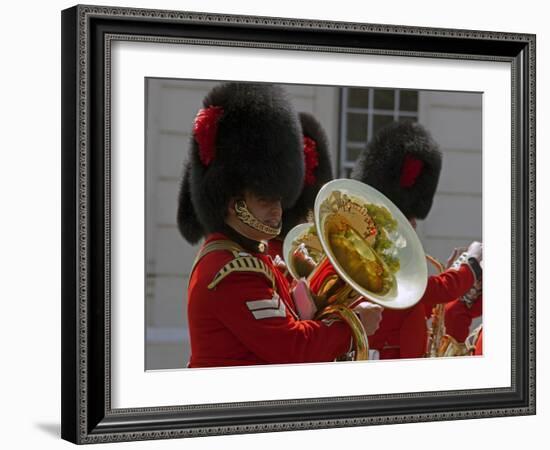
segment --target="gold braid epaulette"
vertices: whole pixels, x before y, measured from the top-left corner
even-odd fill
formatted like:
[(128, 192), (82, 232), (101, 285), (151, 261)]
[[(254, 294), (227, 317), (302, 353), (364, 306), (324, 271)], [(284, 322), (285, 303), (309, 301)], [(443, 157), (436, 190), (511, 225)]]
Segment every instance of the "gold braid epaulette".
[(212, 281), (208, 286), (208, 289), (213, 289), (226, 277), (232, 273), (239, 272), (251, 272), (263, 274), (271, 281), (273, 288), (275, 285), (275, 280), (273, 274), (263, 261), (253, 256), (248, 255), (246, 256), (239, 256), (226, 264), (217, 273)]
[(212, 252), (221, 250), (225, 250), (230, 252), (236, 257), (243, 251), (242, 247), (230, 241), (226, 240), (218, 240), (209, 243), (202, 247), (196, 257), (194, 261), (191, 269), (189, 279), (196, 266), (201, 259), (208, 254)]
[(234, 242), (227, 240), (217, 240), (205, 245), (198, 254), (194, 262), (190, 273), (190, 277), (199, 261), (208, 254), (215, 251), (227, 251), (233, 254), (234, 259), (223, 266), (217, 273), (212, 281), (208, 286), (208, 289), (214, 289), (225, 277), (234, 272), (250, 272), (264, 274), (272, 284), (273, 288), (275, 285), (275, 280), (273, 274), (263, 261), (258, 258), (245, 253), (243, 248)]

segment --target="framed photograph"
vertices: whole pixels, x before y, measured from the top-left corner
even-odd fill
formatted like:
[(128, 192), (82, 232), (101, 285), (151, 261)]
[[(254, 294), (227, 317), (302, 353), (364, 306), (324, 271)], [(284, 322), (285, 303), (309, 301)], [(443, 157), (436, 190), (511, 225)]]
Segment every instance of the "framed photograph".
[[(535, 414), (535, 35), (413, 27), (90, 6), (75, 6), (62, 12), (62, 438), (78, 444), (156, 439)], [(397, 353), (389, 338), (381, 345), (371, 336), (369, 358), (362, 361), (331, 361), (294, 358), (269, 360), (262, 356), (245, 362), (200, 364), (188, 313), (188, 286), (202, 241), (191, 245), (179, 236), (177, 212), (182, 179), (196, 135), (197, 114), (211, 91), (232, 84), (282, 90), (294, 111), (313, 115), (324, 131), (334, 178), (355, 178), (362, 154), (392, 124), (419, 124), (436, 143), (443, 162), (428, 218), (417, 223), (416, 232), (425, 252), (444, 262), (453, 249), (483, 241), (481, 311), (466, 325), (472, 347), (462, 356)], [(264, 319), (272, 306), (247, 302), (252, 318)], [(438, 318), (428, 313), (422, 320), (433, 334)], [(479, 326), (483, 327), (483, 350), (473, 355), (478, 339)]]

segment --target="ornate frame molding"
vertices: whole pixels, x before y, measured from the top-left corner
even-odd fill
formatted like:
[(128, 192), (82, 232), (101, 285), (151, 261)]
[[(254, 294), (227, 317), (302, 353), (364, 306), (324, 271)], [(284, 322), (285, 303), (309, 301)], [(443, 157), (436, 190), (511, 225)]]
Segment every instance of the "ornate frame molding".
[[(91, 443), (355, 426), (535, 414), (535, 406), (535, 42), (535, 35), (509, 33), (309, 20), (90, 6), (77, 6), (63, 12), (63, 128), (62, 133), (63, 181), (62, 355), (63, 361), (62, 436), (75, 443)], [(112, 410), (110, 396), (110, 113), (111, 42), (120, 40), (162, 43), (177, 43), (338, 52), (510, 62), (512, 66), (512, 253), (512, 384), (509, 388), (353, 397), (373, 404), (353, 417), (335, 416), (329, 406), (346, 404), (348, 397), (227, 404)], [(154, 22), (175, 31), (191, 24), (201, 37), (154, 35), (125, 30), (129, 23), (145, 32)], [(322, 419), (294, 420), (284, 409), (306, 407), (326, 414)], [(243, 409), (254, 411), (273, 410), (272, 420), (261, 423), (243, 419)], [(232, 34), (222, 40), (207, 30), (230, 31), (234, 27), (245, 30), (255, 40), (235, 39)], [(393, 411), (398, 411), (399, 405), (407, 405), (408, 414), (390, 413), (379, 405), (390, 400), (397, 401)], [(218, 420), (211, 414), (221, 410), (235, 412), (234, 424)], [(91, 141), (103, 147), (103, 157), (97, 162), (91, 155)], [(102, 107), (104, 124), (98, 124), (90, 110)], [(102, 299), (101, 323), (90, 318), (99, 312), (93, 298)], [(349, 38), (352, 34), (371, 46), (351, 46)], [(102, 344), (103, 364), (94, 355)], [(311, 29), (320, 32), (317, 40), (311, 39)], [(448, 399), (455, 399), (455, 405), (445, 408)], [(266, 41), (265, 36), (276, 37), (279, 42)], [(103, 381), (94, 381), (98, 374), (103, 374)], [(472, 402), (475, 397), (483, 399), (481, 403)], [(105, 69), (104, 79), (97, 75)]]

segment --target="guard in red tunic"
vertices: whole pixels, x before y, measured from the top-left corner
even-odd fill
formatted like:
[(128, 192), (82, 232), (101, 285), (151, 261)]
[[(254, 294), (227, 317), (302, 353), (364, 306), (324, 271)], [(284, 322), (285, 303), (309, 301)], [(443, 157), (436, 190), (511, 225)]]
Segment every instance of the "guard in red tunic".
[[(384, 194), (397, 206), (415, 227), (417, 219), (424, 219), (430, 211), (438, 182), (441, 168), (441, 154), (436, 143), (427, 131), (420, 124), (411, 122), (393, 123), (380, 131), (361, 154), (352, 173), (352, 178), (370, 185)], [(449, 302), (461, 296), (471, 288), (477, 277), (482, 277), (479, 262), (481, 255), (481, 247), (479, 243), (473, 243), (468, 250), (452, 268), (436, 276), (429, 276), (426, 292), (418, 304), (406, 310), (395, 310), (385, 309), (380, 327), (374, 335), (369, 338), (369, 348), (379, 350), (381, 359), (408, 358), (425, 356), (427, 337), (426, 311), (431, 312), (433, 305)]]
[[(350, 350), (352, 341), (350, 329), (346, 323), (335, 319), (320, 321), (298, 320), (286, 278), (274, 266), (267, 252), (266, 241), (280, 234), (282, 209), (292, 206), (302, 189), (304, 173), (302, 134), (298, 118), (283, 90), (277, 86), (247, 83), (227, 83), (216, 87), (207, 95), (195, 120), (188, 162), (185, 167), (179, 196), (178, 226), (185, 239), (192, 243), (205, 239), (193, 266), (188, 289), (188, 314), (191, 349), (190, 367), (208, 367), (238, 365), (331, 361)], [(361, 323), (371, 333), (376, 329), (380, 320), (380, 311), (373, 308), (359, 312)]]
[(445, 329), (446, 333), (454, 338), (459, 344), (464, 345), (466, 351), (470, 353), (477, 351), (473, 354), (481, 354), (481, 334), (480, 330), (471, 330), (473, 319), (481, 317), (483, 302), (482, 297), (481, 282), (475, 284), (465, 295), (445, 305)]
[(288, 232), (297, 225), (308, 222), (313, 222), (313, 211), (316, 196), (322, 186), (333, 179), (329, 141), (325, 132), (319, 121), (311, 113), (301, 112), (299, 116), (303, 135), (303, 145), (305, 172), (303, 188), (295, 204), (290, 208), (283, 210), (282, 228), (281, 233), (269, 242), (269, 253), (274, 259), (277, 255), (284, 260), (283, 249), (283, 242)]
[(445, 305), (445, 324), (446, 332), (453, 337), (459, 342), (464, 342), (469, 335), (472, 322), (474, 319), (482, 315), (482, 297), (479, 296), (470, 304), (462, 298), (457, 299)]

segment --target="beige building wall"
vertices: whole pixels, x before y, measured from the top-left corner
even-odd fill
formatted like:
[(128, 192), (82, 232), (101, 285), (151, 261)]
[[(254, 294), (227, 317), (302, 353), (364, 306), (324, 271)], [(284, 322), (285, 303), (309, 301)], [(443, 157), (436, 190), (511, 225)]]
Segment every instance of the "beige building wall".
[(442, 170), (438, 187), (432, 208), (426, 220), (419, 223), (418, 231), (421, 236), (426, 252), (445, 262), (452, 248), (463, 246), (474, 240), (481, 240), (482, 235), (482, 95), (478, 93), (423, 92), (419, 97), (419, 122), (430, 130), (435, 140), (439, 144), (443, 154)]

